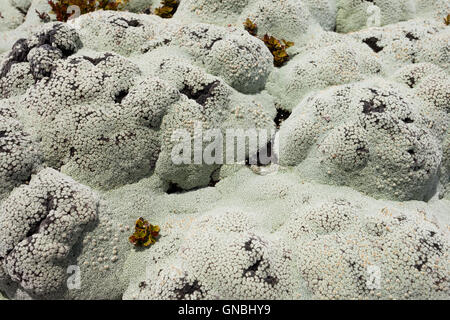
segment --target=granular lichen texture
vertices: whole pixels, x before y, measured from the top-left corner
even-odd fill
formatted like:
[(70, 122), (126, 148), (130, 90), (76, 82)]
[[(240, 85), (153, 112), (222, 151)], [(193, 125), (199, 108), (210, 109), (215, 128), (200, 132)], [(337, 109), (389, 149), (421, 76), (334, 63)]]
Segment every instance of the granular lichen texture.
[(80, 0), (0, 0), (0, 300), (275, 300), (450, 300), (450, 100), (450, 1), (434, 0)]

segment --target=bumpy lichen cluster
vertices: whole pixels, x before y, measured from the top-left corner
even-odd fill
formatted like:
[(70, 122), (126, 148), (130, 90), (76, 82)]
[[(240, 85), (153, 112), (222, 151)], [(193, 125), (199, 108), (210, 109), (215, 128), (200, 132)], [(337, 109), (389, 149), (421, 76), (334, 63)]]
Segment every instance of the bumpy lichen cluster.
[(439, 21), (415, 18), (411, 20), (388, 25), (380, 28), (371, 28), (362, 30), (351, 34), (352, 37), (367, 45), (381, 58), (387, 66), (393, 65), (393, 68), (400, 68), (402, 64), (428, 62), (440, 66), (446, 70), (450, 70), (448, 46), (449, 29)]
[[(298, 176), (290, 173), (257, 177), (248, 170), (242, 170), (219, 185), (220, 203), (213, 210), (200, 214), (193, 214), (183, 208), (166, 225), (166, 238), (143, 259), (150, 268), (132, 283), (125, 294), (125, 299), (240, 299), (245, 298), (284, 299), (442, 299), (448, 295), (448, 231), (445, 226), (445, 208), (449, 202), (428, 204), (416, 202), (405, 204), (378, 200), (341, 188), (297, 182)], [(209, 199), (216, 197), (206, 189), (196, 193), (196, 198)], [(244, 181), (245, 185), (236, 189), (235, 181)], [(429, 210), (441, 211), (442, 215), (434, 216)], [(167, 197), (162, 197), (160, 204), (167, 203)], [(196, 206), (202, 211), (202, 203)]]
[(17, 118), (17, 114), (11, 106), (0, 102), (0, 186), (0, 201), (15, 187), (29, 180), (33, 170), (40, 164), (40, 153), (37, 144), (31, 137), (29, 133), (25, 131), (23, 124)]
[[(52, 10), (46, 1), (1, 1), (0, 40), (0, 294), (13, 299), (449, 299), (449, 291), (450, 122), (449, 113), (449, 29), (442, 20), (449, 12), (448, 3), (436, 0), (399, 1), (307, 0), (239, 0), (127, 1), (123, 11), (93, 10), (65, 23), (40, 19)], [(257, 129), (265, 133), (258, 147), (271, 149), (276, 164), (250, 163), (261, 158), (261, 150), (245, 150), (241, 163), (196, 163), (194, 153), (190, 154), (191, 163), (174, 163), (173, 150), (194, 150), (194, 142), (209, 129), (227, 142), (228, 129)], [(223, 154), (215, 151), (215, 160), (225, 161), (235, 150), (225, 148)], [(69, 288), (76, 274), (82, 274), (79, 290)], [(201, 151), (205, 151), (211, 140), (200, 140)], [(93, 5), (93, 1), (81, 1), (81, 5)]]
[(30, 87), (39, 80), (50, 75), (52, 69), (57, 61), (73, 54), (82, 46), (78, 35), (73, 29), (62, 23), (49, 23), (26, 39), (20, 39), (13, 45), (12, 49), (1, 64), (0, 77), (0, 97), (5, 98), (22, 94)]
[(5, 275), (15, 283), (1, 282), (0, 287), (2, 291), (14, 292), (14, 286), (19, 286), (30, 294), (38, 296), (52, 294), (65, 289), (65, 284), (67, 277), (66, 269), (69, 264), (68, 256), (73, 245), (79, 240), (85, 229), (96, 221), (98, 200), (96, 194), (88, 188), (77, 183), (69, 177), (62, 174), (53, 169), (48, 168), (41, 171), (33, 177), (28, 185), (23, 185), (13, 191), (0, 207), (0, 265)]
[[(378, 197), (407, 200), (412, 199), (428, 199), (433, 194), (442, 161), (442, 143), (448, 127), (448, 116), (431, 105), (423, 105), (419, 100), (409, 97), (409, 92), (394, 83), (377, 80), (332, 88), (320, 94), (306, 98), (287, 120), (282, 125), (280, 131), (280, 162), (286, 165), (295, 165), (302, 163), (299, 169), (302, 173), (311, 178), (339, 184), (344, 184)], [(366, 173), (371, 176), (370, 182), (365, 177)]]

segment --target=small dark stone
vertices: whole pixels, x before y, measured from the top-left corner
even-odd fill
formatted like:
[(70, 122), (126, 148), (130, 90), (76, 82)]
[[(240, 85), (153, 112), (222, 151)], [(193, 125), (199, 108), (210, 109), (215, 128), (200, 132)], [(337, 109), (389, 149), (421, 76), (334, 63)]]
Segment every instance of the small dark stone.
[(380, 113), (385, 111), (386, 106), (384, 103), (380, 103), (376, 106), (373, 100), (369, 101), (361, 100), (361, 101), (363, 104), (363, 113), (368, 114), (376, 112), (376, 113)]
[(406, 117), (407, 118), (403, 119), (403, 122), (408, 123), (412, 123), (415, 121), (411, 119), (412, 118)]

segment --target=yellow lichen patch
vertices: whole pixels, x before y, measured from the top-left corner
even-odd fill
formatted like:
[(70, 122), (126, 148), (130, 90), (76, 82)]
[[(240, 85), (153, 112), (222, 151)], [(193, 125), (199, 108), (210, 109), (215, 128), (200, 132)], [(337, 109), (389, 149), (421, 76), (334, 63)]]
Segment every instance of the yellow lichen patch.
[[(294, 45), (294, 42), (288, 41), (282, 39), (281, 41), (272, 36), (265, 34), (263, 38), (258, 38), (263, 41), (272, 54), (274, 59), (274, 64), (276, 67), (280, 67), (284, 65), (290, 58), (286, 50)], [(245, 22), (243, 23), (246, 31), (253, 36), (257, 37), (257, 25), (247, 18)]]
[(245, 30), (249, 32), (252, 36), (257, 36), (257, 25), (254, 23), (253, 23), (248, 17), (244, 23)]
[(158, 8), (156, 8), (154, 13), (159, 16), (163, 18), (172, 18), (177, 9), (179, 5), (179, 0), (164, 0), (160, 2), (162, 6)]
[(446, 26), (449, 26), (450, 24), (450, 15), (449, 13), (445, 19), (444, 17), (444, 22)]
[(272, 54), (274, 58), (274, 65), (278, 67), (280, 67), (286, 62), (289, 60), (289, 56), (287, 52), (286, 53), (286, 49), (294, 45), (294, 43), (283, 39), (281, 41), (272, 36), (270, 36), (266, 34), (262, 39)]
[(150, 224), (148, 221), (141, 217), (135, 222), (135, 232), (129, 237), (129, 241), (133, 244), (138, 247), (147, 247), (156, 242), (156, 238), (159, 235), (160, 227), (155, 225)]

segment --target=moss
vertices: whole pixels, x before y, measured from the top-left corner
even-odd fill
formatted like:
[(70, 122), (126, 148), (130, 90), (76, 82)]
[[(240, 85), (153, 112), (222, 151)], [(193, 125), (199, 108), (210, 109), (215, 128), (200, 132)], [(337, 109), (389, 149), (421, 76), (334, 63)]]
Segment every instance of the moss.
[(155, 226), (151, 224), (146, 220), (141, 217), (135, 222), (135, 229), (134, 234), (129, 237), (129, 241), (137, 247), (147, 247), (156, 242), (156, 238), (158, 237), (160, 229), (159, 226)]
[(58, 21), (67, 22), (67, 21), (73, 13), (67, 9), (71, 6), (76, 6), (80, 9), (80, 14), (84, 14), (95, 11), (100, 10), (110, 10), (117, 11), (122, 9), (123, 7), (129, 0), (54, 0), (56, 1), (49, 0), (48, 3), (51, 7), (52, 10), (51, 13), (55, 14)]
[(162, 1), (161, 2), (161, 7), (155, 9), (155, 14), (163, 18), (172, 18), (175, 13), (176, 12), (179, 5), (179, 0), (164, 0)]

